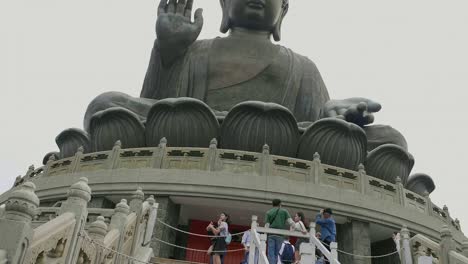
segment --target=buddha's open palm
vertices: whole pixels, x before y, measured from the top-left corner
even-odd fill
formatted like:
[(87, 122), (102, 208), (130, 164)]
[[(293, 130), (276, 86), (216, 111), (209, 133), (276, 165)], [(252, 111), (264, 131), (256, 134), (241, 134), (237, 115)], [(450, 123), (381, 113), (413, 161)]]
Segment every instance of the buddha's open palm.
[(321, 118), (332, 117), (340, 118), (358, 125), (363, 126), (368, 125), (374, 122), (374, 117), (373, 113), (380, 111), (381, 105), (378, 103), (369, 99), (363, 98), (350, 98), (342, 100), (332, 100), (328, 101), (322, 109)]
[(200, 33), (203, 25), (202, 9), (196, 9), (194, 16), (194, 22), (191, 21), (192, 10), (193, 4), (193, 0), (161, 0), (158, 9), (158, 16), (156, 26), (156, 32), (159, 43), (166, 48), (173, 49), (185, 49), (189, 46), (196, 40)]

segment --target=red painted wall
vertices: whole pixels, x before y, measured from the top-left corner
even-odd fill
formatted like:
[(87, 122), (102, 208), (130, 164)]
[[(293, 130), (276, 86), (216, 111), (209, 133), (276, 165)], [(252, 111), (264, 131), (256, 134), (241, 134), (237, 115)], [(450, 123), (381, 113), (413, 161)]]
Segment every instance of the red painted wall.
[[(203, 263), (209, 263), (209, 256), (206, 254), (206, 251), (209, 247), (211, 242), (210, 242), (209, 238), (203, 237), (194, 236), (190, 235), (188, 239), (187, 246), (189, 248), (204, 250), (205, 252), (200, 252), (188, 250), (186, 252), (186, 261), (196, 262)], [(206, 221), (195, 220), (191, 220), (190, 223), (189, 232), (199, 234), (207, 235), (206, 226), (210, 223)], [(244, 256), (244, 251), (229, 252), (227, 253), (224, 260), (224, 264), (239, 264), (243, 260)], [(232, 241), (228, 246), (228, 250), (242, 249), (243, 247), (240, 242), (241, 242), (242, 235), (238, 236), (233, 236)], [(249, 226), (229, 225), (229, 232), (232, 234), (242, 232), (248, 230)]]

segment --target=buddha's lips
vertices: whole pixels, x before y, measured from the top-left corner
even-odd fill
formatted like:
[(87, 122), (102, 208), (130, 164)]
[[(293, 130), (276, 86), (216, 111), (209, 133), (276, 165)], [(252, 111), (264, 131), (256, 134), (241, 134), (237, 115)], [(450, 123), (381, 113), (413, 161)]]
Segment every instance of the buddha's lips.
[(265, 3), (263, 1), (257, 0), (252, 0), (247, 2), (247, 6), (248, 6), (255, 9), (263, 9), (265, 7)]

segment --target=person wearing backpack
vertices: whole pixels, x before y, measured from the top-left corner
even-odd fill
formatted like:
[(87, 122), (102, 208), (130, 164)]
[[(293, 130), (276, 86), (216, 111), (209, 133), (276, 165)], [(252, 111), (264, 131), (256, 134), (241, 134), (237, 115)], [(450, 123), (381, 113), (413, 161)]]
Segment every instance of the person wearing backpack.
[(278, 264), (291, 264), (295, 262), (295, 248), (289, 241), (289, 239), (285, 239), (287, 240), (284, 240), (281, 246), (278, 256)]
[[(272, 204), (273, 208), (267, 211), (265, 219), (265, 227), (270, 228), (288, 230), (287, 225), (292, 226), (294, 225), (294, 221), (292, 220), (288, 211), (282, 208), (281, 201), (280, 199), (273, 199)], [(284, 237), (280, 235), (275, 235), (271, 234), (273, 235), (268, 235), (267, 242), (268, 256), (268, 260), (270, 264), (276, 264), (278, 259), (279, 252), (281, 248), (284, 241)]]
[(213, 233), (216, 237), (212, 241), (212, 249), (210, 253), (213, 259), (213, 264), (221, 264), (221, 256), (225, 255), (227, 249), (227, 245), (230, 243), (231, 237), (228, 227), (229, 215), (223, 212), (221, 213), (219, 218), (217, 227), (216, 228), (212, 221), (207, 227), (206, 230)]

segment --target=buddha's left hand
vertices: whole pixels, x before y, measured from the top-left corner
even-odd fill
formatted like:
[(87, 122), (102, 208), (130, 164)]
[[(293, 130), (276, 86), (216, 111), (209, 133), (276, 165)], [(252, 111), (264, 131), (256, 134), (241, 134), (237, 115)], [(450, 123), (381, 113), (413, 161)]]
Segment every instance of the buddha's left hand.
[(322, 109), (320, 118), (334, 117), (342, 119), (360, 126), (362, 127), (370, 124), (374, 122), (374, 117), (373, 113), (380, 111), (381, 105), (378, 103), (369, 99), (357, 97), (340, 100), (332, 100), (328, 101)]

